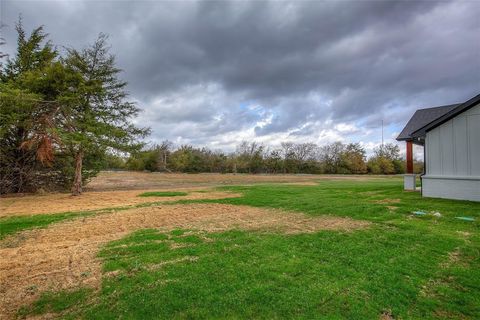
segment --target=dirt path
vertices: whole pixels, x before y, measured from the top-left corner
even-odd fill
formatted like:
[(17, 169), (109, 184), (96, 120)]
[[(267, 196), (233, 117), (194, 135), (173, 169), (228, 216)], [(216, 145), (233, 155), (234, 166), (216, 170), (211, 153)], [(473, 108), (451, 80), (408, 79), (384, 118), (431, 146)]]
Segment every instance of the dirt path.
[(39, 297), (40, 293), (49, 290), (71, 289), (80, 286), (98, 288), (101, 282), (101, 261), (96, 257), (100, 247), (107, 242), (121, 238), (134, 231), (145, 228), (156, 228), (167, 231), (176, 228), (194, 229), (212, 232), (231, 229), (260, 230), (289, 233), (313, 232), (319, 230), (350, 230), (366, 227), (369, 223), (350, 219), (324, 216), (320, 217), (309, 217), (303, 214), (241, 206), (214, 204), (192, 204), (188, 205), (169, 205), (132, 209), (67, 221), (52, 225), (45, 229), (31, 230), (10, 237), (0, 242), (0, 294), (1, 298), (0, 311), (0, 319), (11, 318), (21, 305), (30, 303)]

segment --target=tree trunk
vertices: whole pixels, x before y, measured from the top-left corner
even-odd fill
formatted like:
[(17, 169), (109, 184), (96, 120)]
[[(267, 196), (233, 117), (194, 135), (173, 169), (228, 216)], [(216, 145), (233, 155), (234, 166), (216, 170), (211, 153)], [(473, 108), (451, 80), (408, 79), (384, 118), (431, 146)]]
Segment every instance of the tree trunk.
[(81, 195), (82, 191), (82, 173), (83, 157), (84, 155), (82, 150), (79, 150), (75, 156), (75, 173), (74, 180), (72, 188), (72, 195), (75, 196)]

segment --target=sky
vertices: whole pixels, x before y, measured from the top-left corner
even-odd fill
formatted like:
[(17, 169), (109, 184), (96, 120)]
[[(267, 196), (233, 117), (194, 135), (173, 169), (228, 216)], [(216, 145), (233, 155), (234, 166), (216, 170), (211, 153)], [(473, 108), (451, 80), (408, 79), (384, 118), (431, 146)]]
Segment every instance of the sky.
[(42, 24), (53, 43), (59, 46), (81, 48), (93, 42), (100, 32), (108, 34), (112, 52), (123, 71), (121, 77), (128, 82), (129, 95), (143, 111), (134, 123), (151, 127), (152, 133), (148, 140), (154, 143), (167, 139), (178, 145), (187, 144), (231, 151), (242, 141), (256, 141), (275, 148), (283, 141), (315, 143), (321, 145), (336, 141), (361, 143), (369, 153), (382, 142), (382, 120), (385, 142), (395, 142), (395, 138), (416, 109), (462, 102), (480, 93), (480, 1), (231, 1), (0, 1), (0, 18), (3, 25), (2, 36), (8, 41), (4, 51), (14, 54), (16, 38), (14, 27), (20, 13), (27, 31)]

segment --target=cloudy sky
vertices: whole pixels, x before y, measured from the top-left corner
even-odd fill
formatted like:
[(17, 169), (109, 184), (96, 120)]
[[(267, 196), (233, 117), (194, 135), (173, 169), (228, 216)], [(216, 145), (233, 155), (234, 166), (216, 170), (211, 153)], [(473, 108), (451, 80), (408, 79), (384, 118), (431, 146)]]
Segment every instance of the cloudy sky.
[(12, 53), (15, 49), (14, 23), (21, 13), (27, 30), (42, 24), (56, 45), (80, 47), (92, 42), (100, 32), (107, 33), (132, 97), (144, 111), (137, 122), (152, 127), (151, 141), (171, 140), (177, 144), (187, 143), (231, 150), (242, 140), (257, 141), (273, 146), (283, 141), (314, 142), (320, 145), (335, 141), (360, 142), (369, 150), (381, 142), (381, 121), (385, 123), (385, 141), (392, 141), (416, 109), (465, 101), (480, 92), (480, 1), (308, 1), (286, 2), (241, 1), (229, 2), (203, 1), (0, 1), (0, 16), (2, 23), (8, 25), (2, 31), (8, 43), (5, 51)]

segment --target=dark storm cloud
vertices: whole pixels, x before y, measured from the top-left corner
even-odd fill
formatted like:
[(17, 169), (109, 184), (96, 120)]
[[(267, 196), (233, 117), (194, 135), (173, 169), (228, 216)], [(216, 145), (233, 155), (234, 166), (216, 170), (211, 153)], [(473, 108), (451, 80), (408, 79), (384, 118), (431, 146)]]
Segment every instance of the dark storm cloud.
[[(480, 91), (480, 2), (395, 1), (309, 2), (154, 2), (73, 1), (69, 2), (7, 2), (3, 1), (1, 17), (3, 22), (12, 26), (20, 11), (28, 28), (44, 23), (55, 43), (68, 46), (80, 46), (92, 41), (99, 32), (108, 33), (132, 95), (146, 111), (140, 121), (149, 123), (153, 127), (155, 139), (180, 137), (193, 143), (220, 142), (228, 132), (233, 143), (244, 137), (254, 138), (284, 133), (283, 137), (308, 136), (314, 141), (331, 129), (333, 138), (340, 134), (353, 137), (361, 135), (358, 131), (343, 131), (334, 129), (337, 123), (353, 123), (367, 131), (383, 120), (395, 130), (408, 119), (415, 108), (458, 102), (467, 99)], [(4, 31), (10, 43), (15, 42), (11, 27)], [(373, 138), (365, 134), (366, 141)]]

